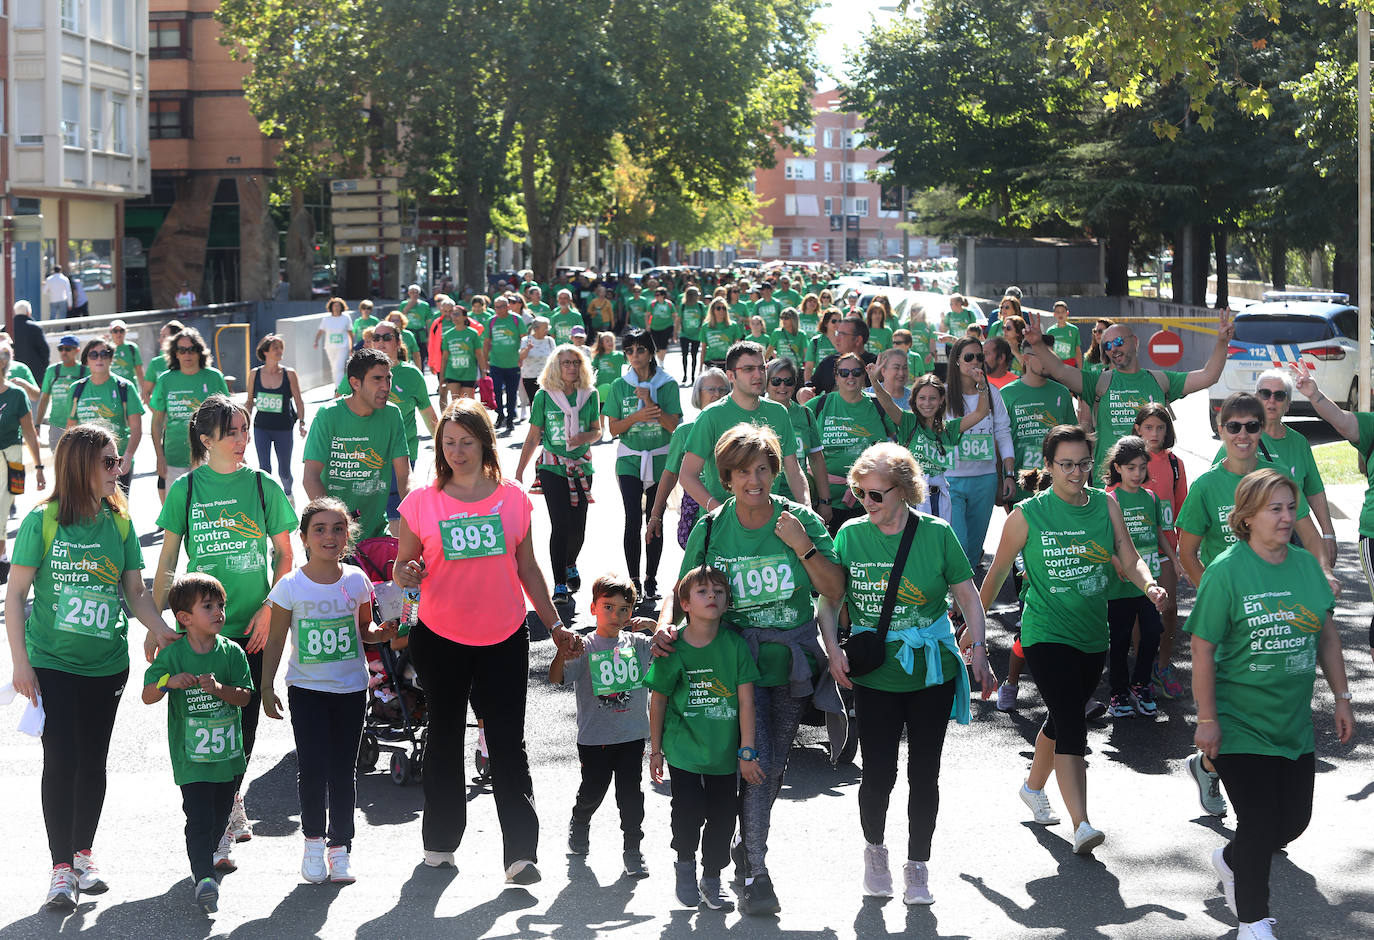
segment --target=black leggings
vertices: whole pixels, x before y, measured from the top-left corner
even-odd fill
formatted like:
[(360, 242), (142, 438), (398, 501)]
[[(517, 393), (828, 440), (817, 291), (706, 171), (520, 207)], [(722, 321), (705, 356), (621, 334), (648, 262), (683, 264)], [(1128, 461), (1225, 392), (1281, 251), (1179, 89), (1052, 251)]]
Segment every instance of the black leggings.
[[(865, 515), (865, 510), (860, 506), (848, 507), (843, 504), (840, 499), (835, 498), (831, 506), (832, 515), (830, 522), (825, 526), (833, 537), (844, 523), (850, 520)], [(823, 493), (826, 488), (825, 484), (821, 483)]]
[(643, 835), (642, 826), (645, 814), (645, 799), (641, 783), (645, 740), (639, 739), (610, 745), (578, 745), (581, 773), (581, 783), (577, 792), (571, 816), (575, 825), (588, 826), (594, 813), (600, 806), (614, 778), (615, 798), (620, 815), (624, 851), (639, 850)]
[(218, 782), (194, 782), (180, 785), (186, 821), (184, 831), (186, 848), (194, 883), (214, 876), (213, 855), (224, 835), (234, 800), (235, 787), (232, 781)]
[(358, 752), (366, 711), (366, 691), (333, 693), (291, 686), (287, 689), (292, 728), (297, 750), (298, 792), (301, 808), (301, 829), (306, 838), (327, 837), (329, 846), (344, 846), (350, 849), (355, 830), (356, 781)]
[(640, 478), (620, 474), (617, 478), (624, 508), (625, 518), (623, 545), (629, 575), (633, 581), (639, 579), (641, 544), (646, 545), (648, 554), (645, 575), (645, 580), (655, 580), (663, 548), (663, 538), (661, 533), (652, 539), (644, 539), (643, 508), (645, 503), (652, 507), (657, 493), (657, 482), (646, 487)]
[(1277, 756), (1246, 754), (1219, 754), (1214, 763), (1237, 814), (1234, 839), (1225, 849), (1224, 858), (1234, 874), (1237, 915), (1240, 922), (1254, 922), (1269, 916), (1269, 885), (1272, 854), (1302, 834), (1310, 822), (1313, 800), (1315, 767), (1314, 754), (1310, 752), (1294, 760)]
[(668, 764), (671, 792), (670, 822), (672, 834), (671, 845), (678, 861), (694, 861), (699, 843), (701, 848), (703, 878), (717, 877), (729, 860), (730, 843), (734, 832), (738, 805), (738, 792), (736, 774), (700, 774), (680, 769)]
[(1042, 730), (1046, 737), (1054, 742), (1056, 755), (1084, 756), (1086, 751), (1087, 722), (1083, 707), (1096, 688), (1102, 673), (1106, 652), (1086, 652), (1062, 643), (1042, 642), (1026, 645), (1023, 640), (1024, 657), (1047, 710)]
[[(244, 650), (248, 662), (252, 684), (249, 703), (242, 711), (243, 748), (245, 757), (245, 769), (254, 747), (261, 710), (261, 692), (263, 661), (263, 652), (247, 653), (247, 646), (251, 635), (230, 638)], [(234, 780), (235, 793), (240, 792), (244, 775), (240, 774)]]
[[(588, 505), (586, 492), (580, 494), (577, 506), (573, 506), (571, 500), (571, 484), (568, 478), (551, 470), (540, 468), (537, 473), (548, 511), (551, 525), (549, 544), (552, 578), (556, 585), (567, 583), (566, 568), (575, 567), (585, 539)], [(590, 486), (590, 480), (584, 480), (583, 485)]]
[(907, 817), (909, 825), (907, 860), (929, 861), (939, 802), (938, 781), (943, 745), (956, 690), (954, 678), (940, 685), (910, 692), (886, 692), (854, 684), (854, 705), (864, 769), (858, 794), (860, 818), (865, 840), (872, 844), (883, 844), (890, 796), (897, 779), (899, 743), (905, 728), (908, 741), (907, 769), (909, 792)]
[(522, 377), (521, 381), (528, 400), (532, 405), (535, 396), (538, 390), (538, 378)]
[(691, 380), (695, 378), (700, 344), (698, 340), (694, 340), (684, 336), (679, 336), (679, 345), (682, 357), (684, 378)]
[(48, 668), (34, 668), (46, 717), (42, 739), (43, 759), (41, 797), (52, 863), (71, 865), (75, 852), (91, 849), (106, 793), (106, 762), (116, 712), (128, 675), (128, 669), (106, 677), (87, 677)]
[[(1162, 632), (1162, 622), (1156, 607), (1143, 595), (1108, 600), (1108, 622), (1110, 634), (1110, 682), (1112, 695), (1125, 694), (1129, 686), (1146, 685), (1151, 681), (1151, 668), (1155, 662)], [(1133, 628), (1138, 619), (1139, 625), (1139, 640), (1134, 669), (1128, 670), (1128, 657)]]

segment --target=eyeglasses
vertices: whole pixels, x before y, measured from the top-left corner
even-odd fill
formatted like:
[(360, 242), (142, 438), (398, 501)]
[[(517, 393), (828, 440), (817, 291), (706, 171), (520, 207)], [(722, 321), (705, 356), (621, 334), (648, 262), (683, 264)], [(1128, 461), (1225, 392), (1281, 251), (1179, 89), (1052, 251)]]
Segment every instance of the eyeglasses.
[(769, 380), (772, 387), (793, 387), (795, 384), (795, 377), (786, 377), (776, 376)]
[(113, 356), (113, 351), (107, 348), (102, 349), (97, 349), (93, 350), (88, 353), (88, 359), (111, 359)]
[(836, 368), (835, 372), (838, 377), (843, 378), (857, 377), (865, 375), (865, 369), (862, 367), (855, 367), (853, 368)]
[(985, 356), (981, 353), (966, 353), (961, 356), (963, 362), (968, 363), (977, 362), (981, 363), (985, 361)]
[(1102, 344), (1102, 350), (1109, 352), (1114, 349), (1124, 346), (1126, 339), (1124, 336), (1120, 336), (1114, 339), (1105, 341)]
[(882, 490), (865, 490), (858, 486), (851, 486), (851, 491), (857, 500), (862, 501), (866, 499), (870, 500), (875, 504), (882, 504), (884, 494), (889, 492), (897, 487), (894, 485)]
[(1273, 390), (1266, 388), (1258, 388), (1255, 395), (1262, 400), (1269, 400), (1272, 398), (1274, 401), (1282, 403), (1288, 400), (1288, 393), (1285, 389)]
[(1245, 422), (1237, 421), (1226, 421), (1223, 426), (1227, 433), (1232, 434), (1238, 434), (1243, 430), (1247, 433), (1252, 435), (1258, 433), (1261, 429), (1262, 425), (1260, 421), (1254, 419)]
[(199, 351), (197, 347), (193, 345), (191, 346), (186, 346), (178, 345), (174, 347), (174, 351), (178, 354), (182, 354), (195, 353)]
[(703, 393), (721, 395), (727, 394), (729, 391), (728, 387), (724, 386), (703, 386), (700, 391)]
[(104, 467), (107, 472), (114, 470), (122, 465), (122, 457), (115, 455), (116, 456), (105, 455), (103, 458)]
[(1072, 472), (1076, 469), (1080, 472), (1087, 472), (1091, 470), (1093, 466), (1093, 461), (1091, 457), (1080, 461), (1057, 460), (1053, 463), (1062, 472), (1066, 474)]

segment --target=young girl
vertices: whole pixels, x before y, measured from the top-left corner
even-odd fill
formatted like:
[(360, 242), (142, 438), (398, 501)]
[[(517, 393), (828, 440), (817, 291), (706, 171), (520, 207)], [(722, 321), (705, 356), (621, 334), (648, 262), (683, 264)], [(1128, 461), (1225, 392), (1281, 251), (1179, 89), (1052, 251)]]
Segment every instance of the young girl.
[(1183, 462), (1170, 450), (1175, 442), (1175, 429), (1168, 409), (1164, 404), (1151, 402), (1139, 408), (1132, 433), (1144, 440), (1148, 453), (1147, 477), (1143, 485), (1159, 498), (1164, 539), (1170, 547), (1170, 554), (1161, 561), (1159, 580), (1170, 595), (1161, 617), (1163, 629), (1160, 640), (1157, 662), (1152, 669), (1152, 683), (1156, 694), (1170, 700), (1183, 695), (1186, 689), (1176, 676), (1172, 662), (1173, 647), (1178, 625), (1177, 591), (1179, 568), (1175, 559), (1178, 545), (1178, 534), (1173, 523), (1189, 490)]
[[(1135, 714), (1152, 718), (1157, 712), (1152, 688), (1151, 673), (1162, 629), (1159, 613), (1140, 589), (1122, 577), (1119, 569), (1108, 587), (1108, 619), (1110, 638), (1109, 671), (1112, 694), (1108, 712), (1114, 719)], [(1163, 503), (1153, 491), (1144, 488), (1149, 458), (1146, 442), (1134, 435), (1121, 438), (1108, 452), (1104, 474), (1108, 492), (1118, 504), (1133, 544), (1157, 581), (1161, 575), (1160, 554), (1166, 555), (1173, 565), (1176, 554), (1164, 534)], [(1138, 621), (1139, 627), (1135, 668), (1128, 671), (1127, 659), (1133, 632)]]
[[(601, 332), (597, 334), (593, 350), (592, 365), (594, 380), (600, 399), (603, 403), (609, 400), (611, 386), (624, 372), (627, 365), (627, 358), (625, 354), (617, 351), (615, 335), (609, 332)], [(603, 419), (603, 428), (608, 430), (609, 419)]]
[(305, 846), (301, 874), (309, 883), (353, 883), (349, 854), (354, 833), (356, 761), (364, 720), (368, 672), (361, 644), (387, 641), (396, 635), (396, 622), (373, 626), (370, 581), (360, 569), (340, 562), (350, 553), (353, 531), (345, 503), (327, 496), (312, 500), (301, 514), (300, 533), (308, 561), (279, 580), (271, 591), (271, 634), (264, 652), (262, 697), (264, 712), (273, 719), (281, 719), (281, 703), (273, 686), (288, 632), (293, 642), (287, 669), (288, 701), (298, 760), (298, 789)]

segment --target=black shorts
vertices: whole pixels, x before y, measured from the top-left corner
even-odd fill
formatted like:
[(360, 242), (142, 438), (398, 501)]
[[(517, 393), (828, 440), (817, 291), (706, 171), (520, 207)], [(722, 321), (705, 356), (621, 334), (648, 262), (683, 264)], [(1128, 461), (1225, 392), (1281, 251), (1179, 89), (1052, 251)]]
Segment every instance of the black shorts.
[(672, 326), (662, 329), (649, 329), (652, 336), (657, 350), (662, 351), (667, 349), (671, 341), (673, 330)]
[(444, 384), (448, 386), (455, 386), (460, 390), (468, 390), (475, 391), (478, 387), (477, 383), (449, 379), (445, 379)]

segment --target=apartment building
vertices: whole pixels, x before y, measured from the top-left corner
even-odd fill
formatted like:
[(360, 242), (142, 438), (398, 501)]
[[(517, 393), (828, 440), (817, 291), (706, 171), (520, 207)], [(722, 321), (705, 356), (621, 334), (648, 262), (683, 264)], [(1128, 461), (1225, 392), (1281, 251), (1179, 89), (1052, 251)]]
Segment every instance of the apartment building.
[(125, 309), (121, 272), (129, 259), (124, 237), (124, 201), (149, 193), (150, 179), (146, 129), (148, 73), (146, 0), (0, 0), (0, 22), (4, 28), (0, 76), (0, 126), (5, 213), (14, 217), (11, 270), (6, 272), (5, 309), (16, 299), (27, 299), (45, 319), (50, 311), (42, 290), (43, 279), (55, 265), (82, 282), (92, 316)]

